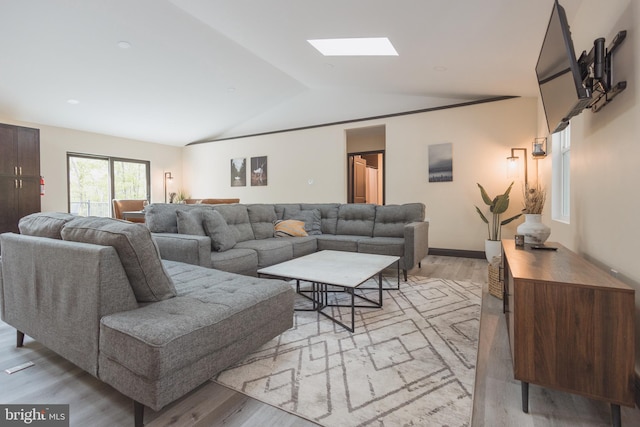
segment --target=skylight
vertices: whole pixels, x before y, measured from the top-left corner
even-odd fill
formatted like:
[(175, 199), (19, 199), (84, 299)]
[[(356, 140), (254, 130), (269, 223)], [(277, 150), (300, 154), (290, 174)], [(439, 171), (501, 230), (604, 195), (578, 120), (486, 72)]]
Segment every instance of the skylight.
[(380, 38), (352, 38), (330, 39), (319, 39), (309, 40), (307, 41), (325, 56), (398, 56), (397, 52), (387, 37)]

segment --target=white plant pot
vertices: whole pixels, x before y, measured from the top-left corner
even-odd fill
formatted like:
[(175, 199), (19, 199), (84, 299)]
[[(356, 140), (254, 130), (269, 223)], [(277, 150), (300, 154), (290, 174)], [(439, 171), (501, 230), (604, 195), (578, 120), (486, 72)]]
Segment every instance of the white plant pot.
[(546, 241), (551, 233), (550, 227), (549, 227), (541, 222), (541, 214), (525, 214), (525, 222), (521, 224), (517, 227), (517, 234), (525, 235), (525, 243), (536, 244), (541, 244)]
[(502, 253), (501, 241), (497, 240), (490, 240), (486, 239), (485, 242), (485, 253), (487, 261), (490, 263), (492, 262), (494, 257), (501, 257)]

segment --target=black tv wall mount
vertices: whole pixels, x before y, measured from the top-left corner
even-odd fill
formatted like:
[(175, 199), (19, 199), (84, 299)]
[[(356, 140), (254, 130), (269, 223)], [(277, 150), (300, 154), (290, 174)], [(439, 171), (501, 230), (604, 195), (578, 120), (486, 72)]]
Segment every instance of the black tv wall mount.
[(593, 96), (593, 101), (585, 108), (590, 108), (594, 113), (599, 111), (627, 87), (627, 81), (621, 81), (613, 84), (613, 54), (626, 38), (626, 29), (618, 32), (609, 46), (605, 49), (604, 45), (605, 39), (600, 37), (594, 41), (594, 46), (588, 54), (584, 50), (578, 60), (578, 62), (585, 87), (590, 88)]

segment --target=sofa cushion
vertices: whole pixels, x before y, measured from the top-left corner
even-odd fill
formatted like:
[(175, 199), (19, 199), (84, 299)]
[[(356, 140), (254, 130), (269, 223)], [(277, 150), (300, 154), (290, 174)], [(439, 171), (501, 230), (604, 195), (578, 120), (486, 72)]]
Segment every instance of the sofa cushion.
[[(290, 285), (283, 281), (253, 278), (170, 261), (163, 261), (176, 284), (178, 296), (170, 300), (147, 305), (140, 308), (102, 317), (100, 331), (100, 351), (126, 368), (134, 375), (140, 376), (150, 381), (164, 378), (184, 367), (195, 366), (203, 358), (212, 353), (222, 350), (267, 325), (275, 325), (256, 341), (256, 347), (291, 325), (293, 317), (293, 301), (294, 293)], [(237, 359), (232, 359), (222, 365), (225, 367)], [(280, 318), (285, 319), (288, 325), (281, 325)]]
[(289, 209), (285, 208), (284, 213), (284, 220), (295, 220), (304, 222), (304, 228), (308, 235), (315, 235), (322, 234), (321, 227), (321, 214), (318, 209), (302, 210), (298, 210), (293, 212)]
[(174, 285), (161, 263), (158, 247), (152, 238), (149, 229), (143, 224), (101, 217), (78, 217), (72, 221), (66, 223), (61, 232), (62, 238), (68, 241), (74, 241), (114, 247), (120, 259), (136, 298), (140, 302), (152, 302), (159, 301), (174, 297), (176, 293)]
[(358, 252), (382, 255), (399, 256), (398, 267), (405, 270), (407, 267), (405, 257), (405, 243), (403, 238), (391, 237), (374, 237), (369, 239), (365, 239), (358, 241)]
[(252, 240), (240, 242), (235, 246), (238, 248), (251, 249), (257, 252), (258, 258), (258, 268), (262, 268), (293, 259), (293, 249), (291, 243), (279, 238), (269, 238), (271, 239)]
[(300, 204), (288, 203), (281, 203), (279, 204), (275, 204), (274, 207), (276, 213), (277, 219), (285, 219), (284, 217), (284, 213), (285, 209), (289, 209), (292, 212), (296, 212), (300, 210)]
[(211, 252), (211, 265), (213, 269), (240, 274), (255, 276), (258, 266), (258, 255), (256, 251), (252, 249), (233, 247), (235, 248), (222, 252)]
[(181, 205), (162, 203), (152, 203), (145, 207), (145, 225), (154, 233), (178, 233), (177, 224), (177, 217), (176, 212), (179, 208), (183, 208), (182, 210), (193, 206), (185, 205)]
[(236, 238), (234, 230), (230, 227), (228, 225), (222, 215), (218, 212), (214, 210), (201, 211), (203, 229), (210, 238), (213, 250), (221, 252), (225, 251), (234, 247), (236, 243)]
[(301, 204), (300, 207), (301, 210), (308, 210), (319, 209), (321, 216), (321, 233), (326, 234), (337, 234), (338, 209), (340, 205), (336, 203), (321, 203), (319, 204)]
[(344, 204), (339, 207), (338, 211), (337, 234), (340, 235), (352, 235), (372, 237), (376, 211), (376, 205), (370, 204)]
[(351, 235), (339, 235), (323, 234), (314, 237), (317, 239), (317, 251), (326, 250), (346, 251), (353, 252), (358, 252), (358, 241), (364, 239), (371, 239), (366, 237)]
[(247, 210), (252, 229), (255, 237), (255, 239), (262, 239), (274, 237), (274, 223), (277, 219), (276, 213), (273, 204), (253, 204), (251, 205), (247, 205)]
[(207, 235), (203, 227), (203, 210), (197, 209), (192, 209), (188, 210), (176, 210), (177, 224), (177, 230), (179, 234), (198, 235), (202, 236)]
[(302, 221), (294, 220), (276, 220), (274, 224), (275, 231), (274, 233), (275, 237), (298, 237), (309, 236), (305, 229), (305, 223)]
[(284, 237), (280, 239), (287, 241), (292, 245), (293, 253), (293, 258), (297, 258), (302, 256), (311, 254), (317, 251), (317, 241), (316, 236), (305, 236), (301, 237)]
[(402, 205), (394, 205), (376, 206), (375, 222), (373, 236), (376, 237), (404, 237), (404, 225), (411, 223), (424, 221), (425, 211), (425, 206), (421, 203), (411, 203)]
[(226, 222), (234, 231), (237, 243), (248, 240), (254, 240), (255, 236), (250, 221), (246, 205), (238, 204), (236, 205), (212, 205), (214, 210), (218, 211), (222, 216)]
[(376, 237), (369, 239), (363, 239), (358, 241), (358, 252), (383, 255), (397, 256), (401, 257), (404, 256), (404, 239), (395, 237)]
[(61, 231), (65, 224), (78, 217), (68, 213), (54, 212), (41, 212), (28, 215), (20, 219), (18, 226), (21, 234), (39, 237), (45, 237), (58, 239), (62, 239), (61, 235)]

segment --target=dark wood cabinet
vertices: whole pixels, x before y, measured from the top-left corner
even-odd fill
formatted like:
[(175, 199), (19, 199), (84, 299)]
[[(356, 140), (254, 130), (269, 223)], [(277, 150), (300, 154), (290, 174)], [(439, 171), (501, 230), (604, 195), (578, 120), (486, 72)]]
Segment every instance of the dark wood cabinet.
[(40, 169), (39, 130), (35, 129), (4, 124), (0, 124), (0, 232), (18, 232), (18, 222), (21, 217), (41, 210), (40, 191)]
[(517, 248), (513, 240), (502, 240), (505, 288), (504, 300), (515, 379), (522, 382), (522, 404), (524, 412), (528, 412), (528, 387), (529, 383), (577, 394), (611, 403), (613, 425), (620, 425), (620, 405), (634, 407), (634, 317), (635, 313), (634, 290), (560, 244), (551, 243), (547, 245), (557, 247), (557, 251), (535, 250), (529, 247)]

